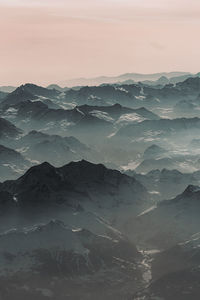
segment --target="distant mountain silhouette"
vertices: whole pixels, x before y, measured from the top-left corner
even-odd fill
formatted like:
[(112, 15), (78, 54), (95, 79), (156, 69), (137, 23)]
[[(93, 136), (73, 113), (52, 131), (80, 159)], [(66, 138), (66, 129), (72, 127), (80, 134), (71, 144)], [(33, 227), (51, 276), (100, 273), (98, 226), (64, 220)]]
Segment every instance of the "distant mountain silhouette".
[(16, 104), (23, 101), (33, 100), (38, 98), (40, 96), (50, 98), (58, 96), (60, 92), (59, 93), (56, 89), (50, 90), (46, 88), (38, 86), (33, 84), (28, 83), (24, 85), (22, 85), (15, 90), (9, 94), (7, 96), (1, 104), (2, 106), (7, 105), (11, 105)]
[(20, 129), (19, 129), (10, 122), (2, 118), (0, 118), (0, 138), (15, 137), (22, 132), (21, 131)]
[(165, 76), (168, 78), (178, 76), (191, 74), (187, 72), (168, 72), (170, 73), (163, 72), (165, 73), (146, 74), (132, 73), (128, 73), (117, 76), (110, 77), (102, 76), (94, 78), (88, 78), (90, 79), (84, 78), (80, 78), (68, 80), (60, 82), (60, 84), (66, 86), (71, 87), (75, 86), (98, 85), (105, 83), (114, 83), (123, 81), (128, 80), (140, 81), (147, 80), (158, 80), (161, 76)]

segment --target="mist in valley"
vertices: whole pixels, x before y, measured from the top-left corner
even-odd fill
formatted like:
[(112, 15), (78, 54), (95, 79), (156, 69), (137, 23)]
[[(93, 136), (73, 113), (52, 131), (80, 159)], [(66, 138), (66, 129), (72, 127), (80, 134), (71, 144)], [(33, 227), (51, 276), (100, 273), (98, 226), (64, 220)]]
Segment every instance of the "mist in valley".
[[(198, 115), (200, 88), (200, 77), (192, 76), (174, 84), (150, 82), (122, 83), (112, 83), (99, 86), (60, 89), (56, 86), (47, 88), (31, 84), (25, 84), (3, 94), (0, 104), (0, 198), (1, 213), (0, 230), (0, 295), (1, 299), (95, 299), (199, 299), (199, 249), (200, 145), (200, 120)], [(183, 101), (195, 106), (194, 112), (182, 105)]]
[(200, 2), (195, 0), (108, 0), (104, 1), (94, 0), (58, 1), (48, 0), (0, 0), (0, 34), (1, 38), (0, 57), (0, 300), (186, 300), (200, 300), (200, 102), (199, 41)]

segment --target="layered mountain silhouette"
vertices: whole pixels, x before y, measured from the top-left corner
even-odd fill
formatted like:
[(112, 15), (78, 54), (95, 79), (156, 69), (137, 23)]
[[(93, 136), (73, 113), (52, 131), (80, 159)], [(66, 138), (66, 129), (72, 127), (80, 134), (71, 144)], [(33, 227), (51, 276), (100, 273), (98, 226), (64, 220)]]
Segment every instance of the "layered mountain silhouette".
[(13, 205), (19, 207), (19, 209), (26, 209), (35, 208), (40, 209), (63, 206), (67, 208), (88, 207), (114, 207), (123, 204), (134, 204), (136, 208), (146, 206), (149, 197), (146, 190), (138, 181), (133, 178), (123, 174), (118, 171), (108, 169), (100, 164), (96, 165), (83, 160), (78, 162), (73, 162), (60, 168), (56, 168), (46, 162), (40, 165), (30, 168), (23, 176), (16, 180), (11, 181), (7, 181), (1, 184), (0, 191), (7, 192), (14, 198)]
[(59, 95), (59, 92), (57, 90), (53, 89), (50, 90), (33, 84), (28, 83), (24, 85), (22, 85), (14, 90), (13, 92), (9, 93), (2, 103), (1, 104), (2, 106), (7, 105), (13, 105), (23, 101), (34, 100), (40, 97), (41, 96), (49, 98), (54, 98)]
[(97, 85), (105, 83), (114, 83), (123, 81), (128, 80), (140, 81), (147, 80), (158, 80), (160, 77), (165, 76), (168, 78), (175, 77), (184, 76), (186, 75), (191, 76), (191, 74), (186, 72), (168, 72), (170, 73), (162, 72), (164, 73), (147, 74), (131, 73), (127, 73), (114, 77), (110, 77), (102, 76), (94, 78), (86, 79), (87, 78), (82, 78), (74, 79), (62, 82), (62, 85), (69, 86), (69, 87), (73, 86), (82, 85)]
[(86, 145), (80, 142), (79, 140), (72, 136), (67, 137), (63, 137), (58, 135), (52, 135), (46, 134), (42, 132), (36, 131), (33, 130), (16, 141), (17, 147), (23, 147), (23, 154), (32, 160), (37, 160), (35, 161), (43, 162), (47, 160), (52, 164), (59, 166), (63, 165), (71, 161), (75, 160), (79, 160), (83, 158), (94, 161), (100, 160), (101, 156), (98, 152), (92, 149)]
[[(96, 290), (102, 287), (101, 296), (106, 295), (110, 292), (113, 294), (112, 299), (126, 296), (128, 286), (133, 291), (138, 288), (131, 283), (130, 276), (136, 283), (142, 280), (140, 265), (141, 256), (134, 245), (129, 242), (125, 236), (113, 229), (109, 227), (107, 233), (103, 235), (97, 235), (86, 229), (82, 228), (71, 228), (67, 226), (62, 222), (58, 220), (52, 220), (45, 224), (39, 224), (32, 227), (19, 230), (13, 230), (0, 234), (1, 248), (2, 250), (0, 255), (1, 267), (0, 282), (1, 280), (1, 295), (7, 299), (11, 299), (15, 295), (16, 298), (32, 298), (44, 299), (50, 297), (62, 299), (66, 298), (66, 292), (69, 296), (85, 299), (84, 290), (90, 290), (93, 297)], [(120, 284), (115, 284), (116, 293), (112, 291), (114, 281), (113, 276), (120, 279)], [(100, 224), (103, 232), (107, 228), (106, 224), (96, 220), (95, 222)], [(83, 278), (87, 278), (83, 288), (81, 282)], [(102, 274), (107, 282), (103, 283), (101, 279)], [(95, 291), (90, 289), (95, 281)], [(77, 286), (76, 291), (74, 291), (74, 286)], [(121, 284), (126, 288), (120, 288)], [(28, 289), (23, 288), (28, 285)]]
[(117, 103), (131, 107), (136, 107), (141, 106), (141, 103), (148, 107), (154, 107), (158, 104), (165, 107), (165, 106), (173, 104), (175, 105), (178, 101), (185, 100), (195, 100), (198, 96), (200, 92), (199, 81), (200, 83), (200, 79), (197, 75), (197, 77), (190, 77), (185, 80), (181, 82), (174, 83), (170, 83), (160, 87), (148, 85), (142, 83), (110, 85), (107, 84), (99, 86), (83, 87), (77, 90), (75, 89), (71, 89), (66, 91), (65, 101), (69, 102), (73, 99), (78, 105), (82, 104), (101, 105), (108, 105), (112, 104)]
[(85, 79), (79, 81), (80, 86), (74, 86), (72, 81), (66, 89), (54, 84), (46, 88), (28, 83), (16, 88), (8, 87), (0, 88), (0, 267), (0, 300), (25, 299), (85, 300), (158, 299), (199, 299), (199, 252), (200, 148), (200, 78), (199, 74), (173, 72), (152, 74), (127, 74), (114, 78), (101, 77), (87, 81), (88, 85), (84, 85)]
[(161, 170), (155, 169), (146, 174), (139, 174), (134, 171), (127, 171), (126, 174), (130, 176), (133, 176), (146, 187), (148, 191), (157, 198), (162, 200), (168, 198), (166, 199), (174, 198), (177, 194), (181, 194), (184, 189), (191, 184), (196, 186), (199, 182), (200, 176), (199, 171), (197, 171), (193, 173), (181, 173), (180, 171), (176, 170), (163, 169)]
[(5, 118), (0, 118), (0, 139), (7, 138), (12, 138), (18, 136), (22, 131), (10, 122), (4, 119)]
[(144, 152), (143, 158), (146, 159), (156, 159), (161, 158), (164, 154), (165, 156), (167, 152), (168, 151), (163, 148), (157, 145), (153, 144), (154, 145), (149, 146)]
[(9, 178), (10, 179), (14, 179), (18, 177), (23, 174), (26, 169), (30, 167), (31, 163), (24, 158), (20, 153), (10, 148), (0, 145), (0, 181), (4, 181)]
[[(80, 110), (86, 114), (91, 113), (94, 115), (99, 116), (101, 111), (102, 113), (107, 114), (108, 120), (113, 120), (111, 119), (117, 120), (124, 115), (129, 115), (134, 114), (134, 113), (138, 115), (142, 118), (147, 119), (159, 119), (159, 117), (155, 114), (143, 107), (137, 109), (133, 109), (126, 107), (123, 106), (117, 103), (111, 106), (99, 106), (83, 105), (78, 107), (79, 109)], [(103, 119), (103, 114), (102, 117)], [(105, 116), (106, 119), (106, 115)]]
[(150, 133), (151, 135), (155, 135), (174, 134), (174, 135), (181, 131), (195, 129), (199, 129), (200, 125), (200, 119), (198, 118), (181, 118), (177, 119), (170, 119), (150, 120), (146, 120), (137, 124), (134, 124), (128, 125), (122, 128), (117, 132), (117, 136), (132, 137), (137, 137), (143, 134), (144, 135), (148, 135), (148, 132), (151, 131)]
[[(199, 203), (200, 195), (200, 190), (198, 186), (190, 185), (184, 190), (184, 192), (172, 199), (161, 201), (158, 205), (153, 207), (145, 212), (139, 215), (135, 220), (131, 219), (127, 222), (127, 229), (130, 230), (133, 225), (136, 230), (134, 234), (134, 238), (138, 241), (136, 242), (147, 243), (153, 247), (157, 247), (161, 249), (169, 248), (179, 242), (182, 242), (188, 238), (193, 234), (195, 234), (199, 225), (199, 214), (198, 214), (200, 202)], [(145, 234), (142, 236), (140, 235), (146, 227)]]

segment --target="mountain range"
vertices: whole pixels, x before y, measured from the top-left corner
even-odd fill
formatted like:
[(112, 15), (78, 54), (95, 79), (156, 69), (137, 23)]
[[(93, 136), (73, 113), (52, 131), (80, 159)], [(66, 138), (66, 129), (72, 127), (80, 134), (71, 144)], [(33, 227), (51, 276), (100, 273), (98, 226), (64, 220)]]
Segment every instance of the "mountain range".
[[(18, 211), (26, 211), (32, 214), (34, 210), (39, 211), (50, 210), (48, 211), (63, 210), (92, 209), (117, 207), (126, 204), (133, 204), (136, 211), (140, 210), (148, 205), (149, 196), (147, 190), (135, 179), (119, 172), (115, 170), (111, 170), (100, 164), (93, 164), (83, 160), (78, 162), (72, 162), (60, 168), (56, 168), (46, 162), (30, 168), (25, 174), (16, 180), (9, 180), (0, 184), (0, 192), (8, 192), (7, 201), (3, 201), (3, 207)], [(10, 202), (11, 197), (14, 200)]]
[(30, 83), (26, 83), (18, 87), (0, 87), (0, 286), (0, 300), (36, 300), (56, 299), (85, 300), (156, 300), (179, 300), (199, 299), (199, 225), (200, 173), (200, 73), (174, 72), (152, 74), (126, 74), (114, 77), (104, 77), (68, 82), (67, 87), (61, 87), (55, 84), (45, 87)]
[(70, 87), (77, 86), (82, 86), (99, 85), (105, 83), (109, 83), (109, 84), (118, 82), (122, 82), (126, 80), (142, 81), (145, 80), (158, 80), (160, 77), (165, 76), (168, 78), (182, 76), (187, 75), (191, 75), (191, 73), (185, 72), (170, 72), (168, 73), (164, 72), (162, 73), (147, 74), (131, 73), (127, 73), (117, 76), (110, 77), (102, 76), (94, 78), (80, 78), (63, 81), (62, 80), (59, 84), (62, 86), (66, 86)]

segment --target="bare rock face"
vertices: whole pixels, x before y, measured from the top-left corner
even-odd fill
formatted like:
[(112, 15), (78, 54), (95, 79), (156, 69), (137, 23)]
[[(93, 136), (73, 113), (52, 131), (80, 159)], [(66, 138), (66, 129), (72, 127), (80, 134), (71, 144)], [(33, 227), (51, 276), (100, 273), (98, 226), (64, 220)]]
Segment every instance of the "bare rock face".
[(88, 203), (92, 204), (93, 206), (110, 207), (118, 206), (121, 204), (135, 204), (135, 207), (145, 206), (149, 196), (145, 188), (135, 179), (119, 172), (119, 171), (107, 169), (107, 168), (100, 164), (93, 164), (83, 160), (78, 162), (73, 162), (60, 168), (56, 168), (46, 162), (40, 165), (31, 168), (21, 177), (17, 180), (13, 181), (7, 181), (2, 184), (0, 188), (1, 191), (7, 191), (17, 198), (18, 207), (22, 209), (31, 207), (36, 208), (55, 207), (60, 205), (75, 206), (79, 205), (83, 206)]

